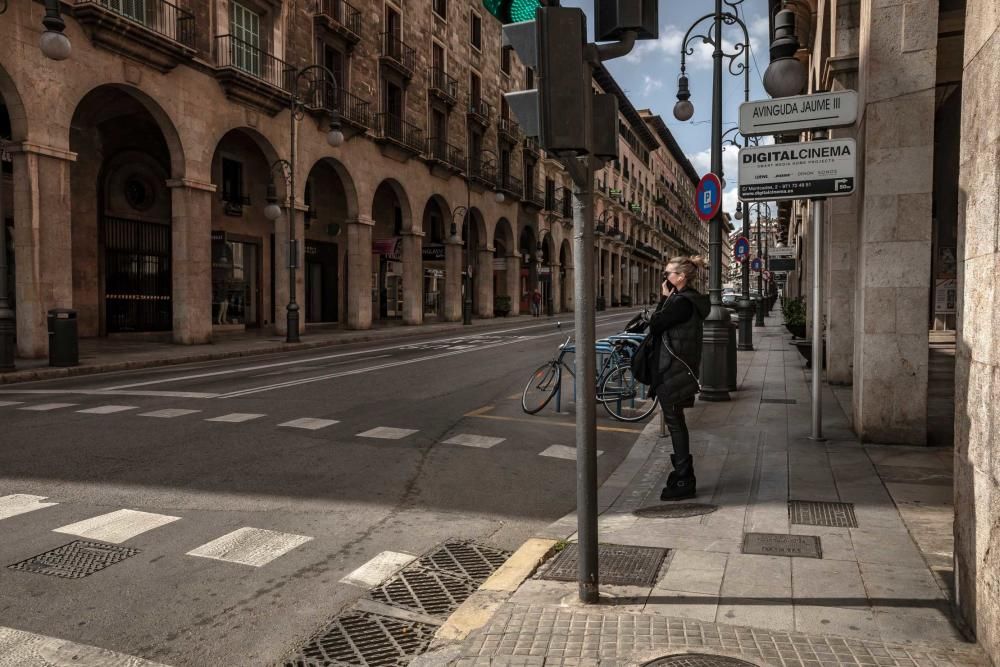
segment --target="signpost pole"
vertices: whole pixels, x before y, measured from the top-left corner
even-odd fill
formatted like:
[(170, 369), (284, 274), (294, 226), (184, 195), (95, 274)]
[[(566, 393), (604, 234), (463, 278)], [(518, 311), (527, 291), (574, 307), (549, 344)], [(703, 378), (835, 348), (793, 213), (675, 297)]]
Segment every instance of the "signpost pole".
[[(826, 198), (813, 198), (812, 203), (813, 233), (813, 287), (812, 304), (813, 322), (811, 363), (812, 367), (811, 389), (812, 407), (812, 432), (810, 438), (815, 441), (825, 440), (822, 434), (822, 400), (821, 386), (824, 352), (822, 287), (823, 265), (823, 233), (824, 225), (823, 216)], [(814, 132), (814, 139), (826, 139), (826, 131)]]

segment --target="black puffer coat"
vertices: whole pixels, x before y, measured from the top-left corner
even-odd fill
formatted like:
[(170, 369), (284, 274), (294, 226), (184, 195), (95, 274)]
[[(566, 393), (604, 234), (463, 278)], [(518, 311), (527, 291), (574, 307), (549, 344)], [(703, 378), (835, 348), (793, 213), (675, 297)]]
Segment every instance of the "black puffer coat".
[[(650, 333), (659, 337), (656, 347), (656, 373), (651, 384), (662, 405), (691, 405), (699, 387), (697, 378), (700, 372), (703, 332), (703, 323), (710, 311), (709, 298), (691, 287), (671, 295), (661, 303), (651, 318)], [(680, 321), (677, 313), (690, 315)]]

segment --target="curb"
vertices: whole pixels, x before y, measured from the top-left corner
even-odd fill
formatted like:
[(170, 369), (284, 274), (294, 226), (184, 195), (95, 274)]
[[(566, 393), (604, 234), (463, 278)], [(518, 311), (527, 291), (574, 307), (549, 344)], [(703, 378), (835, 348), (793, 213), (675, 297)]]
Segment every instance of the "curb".
[[(385, 334), (371, 333), (346, 334), (339, 338), (319, 341), (294, 343), (281, 343), (265, 347), (217, 352), (205, 352), (175, 357), (146, 359), (57, 368), (43, 367), (28, 370), (0, 373), (0, 385), (75, 377), (148, 368), (171, 366), (229, 359), (334, 347), (342, 345), (387, 340), (403, 339), (459, 331), (483, 329), (502, 322), (504, 318), (495, 318), (468, 325), (450, 323), (434, 329), (426, 329), (419, 326), (407, 327), (399, 331)], [(557, 321), (557, 316), (550, 316), (548, 320)]]
[[(460, 645), (469, 635), (485, 626), (496, 612), (520, 587), (544, 563), (556, 552), (556, 545), (573, 536), (576, 531), (576, 513), (573, 511), (541, 530), (537, 536), (530, 538), (450, 616), (436, 633), (429, 651), (411, 662), (411, 667), (426, 667), (449, 664), (460, 657)], [(660, 419), (657, 414), (643, 429), (624, 460), (598, 489), (598, 515), (608, 511), (624, 493), (655, 452), (655, 446), (659, 437)]]

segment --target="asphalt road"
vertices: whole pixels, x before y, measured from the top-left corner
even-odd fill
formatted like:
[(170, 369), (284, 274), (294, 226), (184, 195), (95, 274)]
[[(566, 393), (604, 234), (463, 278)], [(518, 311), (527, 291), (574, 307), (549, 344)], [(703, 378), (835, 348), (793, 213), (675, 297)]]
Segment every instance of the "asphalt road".
[[(280, 662), (367, 589), (340, 580), (385, 550), (420, 555), (448, 538), (465, 538), (513, 551), (539, 528), (575, 509), (575, 463), (553, 455), (552, 445), (574, 446), (573, 414), (556, 414), (553, 404), (534, 417), (520, 411), (520, 393), (531, 371), (550, 357), (573, 328), (570, 321), (559, 331), (546, 319), (528, 325), (498, 326), (466, 337), (425, 338), (13, 386), (0, 392), (0, 605), (0, 624), (175, 665), (262, 665)], [(90, 576), (70, 580), (6, 567), (77, 539), (114, 542), (139, 552)], [(599, 407), (599, 482), (607, 478), (633, 445), (641, 426), (610, 421)], [(212, 553), (216, 539), (250, 528), (259, 548), (244, 552), (237, 546)], [(628, 314), (598, 317), (598, 336), (619, 332)]]

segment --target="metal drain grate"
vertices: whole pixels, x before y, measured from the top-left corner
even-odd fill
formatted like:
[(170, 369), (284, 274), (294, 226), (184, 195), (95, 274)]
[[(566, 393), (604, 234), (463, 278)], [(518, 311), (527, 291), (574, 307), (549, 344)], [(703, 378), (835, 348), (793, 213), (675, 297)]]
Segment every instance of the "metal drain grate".
[(703, 654), (679, 654), (661, 658), (645, 663), (643, 667), (757, 667), (754, 663), (726, 656)]
[(693, 503), (682, 503), (680, 504), (667, 504), (655, 505), (638, 509), (633, 512), (636, 516), (647, 518), (685, 518), (704, 515), (712, 513), (718, 509), (716, 505)]
[(459, 577), (439, 571), (409, 566), (388, 582), (372, 590), (369, 594), (370, 599), (392, 606), (413, 610), (434, 617), (445, 618), (461, 605), (478, 587), (477, 583), (467, 578)]
[(11, 565), (7, 568), (29, 572), (72, 579), (85, 577), (139, 553), (139, 550), (100, 543), (78, 540)]
[[(603, 584), (618, 585), (650, 586), (654, 584), (661, 565), (668, 553), (667, 549), (659, 548), (601, 544), (598, 547), (598, 572), (599, 582)], [(563, 581), (576, 581), (578, 577), (578, 545), (572, 542), (564, 548), (537, 577), (544, 579)]]
[(764, 398), (760, 399), (760, 403), (767, 404), (787, 404), (785, 405), (797, 404), (797, 400), (795, 399)]
[(482, 545), (469, 541), (449, 541), (420, 558), (415, 565), (471, 579), (480, 584), (490, 577), (511, 555), (511, 553)]
[(309, 641), (299, 654), (285, 663), (285, 667), (326, 667), (333, 666), (394, 667), (406, 665), (416, 656), (426, 651), (438, 627), (433, 625), (396, 619), (369, 613), (348, 612), (334, 620), (332, 624), (318, 636)]
[(789, 503), (789, 515), (792, 524), (852, 528), (858, 528), (853, 503), (804, 501), (792, 499)]
[(745, 533), (742, 548), (742, 553), (747, 554), (792, 557), (822, 558), (821, 542), (819, 536), (755, 533)]

